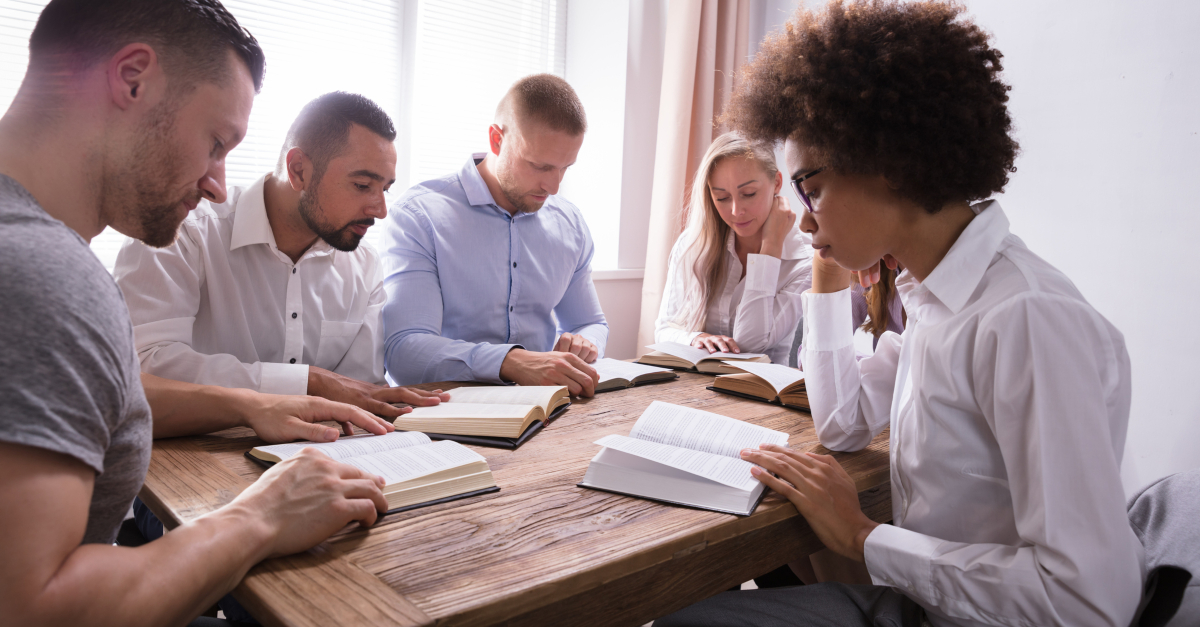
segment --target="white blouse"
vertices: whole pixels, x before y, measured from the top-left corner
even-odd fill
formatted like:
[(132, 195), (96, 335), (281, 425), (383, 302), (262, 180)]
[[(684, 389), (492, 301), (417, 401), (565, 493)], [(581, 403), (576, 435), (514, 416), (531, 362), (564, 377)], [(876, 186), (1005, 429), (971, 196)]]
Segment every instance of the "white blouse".
[(1142, 549), (1127, 520), (1120, 470), (1131, 400), (1130, 362), (1121, 333), (1090, 306), (1067, 277), (1027, 249), (1009, 230), (1005, 213), (995, 202), (973, 206), (977, 214), (933, 272), (921, 283), (905, 272), (896, 282), (909, 321), (903, 335), (884, 333), (873, 355), (856, 361), (850, 326), (850, 289), (828, 294), (806, 294), (805, 343), (806, 388), (820, 442), (834, 451), (859, 450), (890, 426), (891, 486), (894, 524), (878, 526), (865, 540), (865, 562), (874, 584), (897, 587), (925, 608), (933, 625), (1099, 625), (1128, 626), (1142, 593)]
[(802, 314), (802, 294), (811, 287), (812, 250), (810, 237), (795, 227), (785, 241), (780, 259), (768, 255), (748, 254), (744, 279), (742, 265), (735, 251), (735, 236), (731, 231), (726, 243), (724, 284), (717, 287), (717, 294), (708, 309), (704, 330), (689, 329), (685, 307), (689, 283), (696, 281), (688, 262), (683, 259), (689, 243), (684, 241), (686, 234), (679, 237), (671, 252), (666, 283), (666, 291), (656, 323), (655, 342), (671, 341), (689, 345), (701, 332), (732, 337), (743, 352), (767, 353), (773, 363), (787, 365), (796, 328)]

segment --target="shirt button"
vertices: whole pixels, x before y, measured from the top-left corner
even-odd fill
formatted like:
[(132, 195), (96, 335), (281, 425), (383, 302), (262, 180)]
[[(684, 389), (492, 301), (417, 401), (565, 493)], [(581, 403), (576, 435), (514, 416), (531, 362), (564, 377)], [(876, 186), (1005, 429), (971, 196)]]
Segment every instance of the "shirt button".
[(294, 269), (293, 267), (292, 272), (294, 275), (297, 271), (297, 269), (295, 268)]
[(514, 307), (512, 306), (510, 306), (510, 311), (511, 313), (514, 309)]
[(512, 264), (515, 269), (517, 267), (517, 263), (516, 262), (512, 262), (514, 263)]
[(296, 363), (296, 359), (295, 358), (291, 358), (290, 361), (291, 364), (295, 364)]
[(297, 312), (293, 312), (291, 316), (294, 320), (295, 319), (298, 317), (298, 313)]

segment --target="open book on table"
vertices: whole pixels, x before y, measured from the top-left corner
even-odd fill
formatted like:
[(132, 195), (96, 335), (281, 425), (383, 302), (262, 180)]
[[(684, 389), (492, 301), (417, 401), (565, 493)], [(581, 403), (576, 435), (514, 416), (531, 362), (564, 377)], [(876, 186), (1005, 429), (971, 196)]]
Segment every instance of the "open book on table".
[(596, 369), (600, 379), (595, 391), (601, 392), (628, 388), (647, 383), (678, 379), (678, 375), (672, 370), (606, 358), (601, 358), (591, 365)]
[(745, 372), (738, 374), (719, 375), (708, 389), (737, 396), (806, 411), (810, 410), (802, 371), (784, 365), (727, 361), (723, 363)]
[(304, 448), (312, 447), (335, 459), (384, 478), (386, 483), (383, 489), (390, 513), (426, 506), (500, 490), (485, 459), (477, 453), (455, 442), (449, 441), (434, 442), (425, 434), (417, 432), (394, 432), (378, 436), (369, 434), (343, 437), (333, 442), (301, 442), (255, 447), (245, 454), (249, 459), (268, 466), (286, 460)]
[(451, 440), (476, 445), (515, 450), (543, 428), (546, 423), (560, 415), (571, 404), (566, 386), (485, 386), (457, 388), (449, 391), (450, 401), (428, 407), (414, 407), (413, 411), (394, 420), (394, 425), (401, 430), (426, 432), (432, 439)]
[(732, 353), (724, 352), (710, 353), (706, 350), (674, 342), (660, 342), (647, 347), (653, 351), (640, 357), (637, 362), (643, 364), (705, 373), (720, 374), (740, 372), (720, 362), (729, 360), (770, 363), (770, 359), (767, 355), (759, 353)]
[(741, 459), (738, 453), (745, 448), (756, 448), (764, 442), (787, 446), (788, 434), (716, 414), (655, 400), (643, 413), (628, 436), (608, 435), (594, 442), (604, 447), (591, 461), (580, 486), (680, 505), (740, 515), (750, 515), (764, 496), (765, 486), (751, 475), (752, 464)]

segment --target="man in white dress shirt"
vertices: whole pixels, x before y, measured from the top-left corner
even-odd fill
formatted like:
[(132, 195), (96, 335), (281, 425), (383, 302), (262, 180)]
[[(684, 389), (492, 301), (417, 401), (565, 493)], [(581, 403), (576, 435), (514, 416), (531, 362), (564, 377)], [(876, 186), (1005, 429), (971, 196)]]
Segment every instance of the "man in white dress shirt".
[(183, 223), (177, 241), (160, 250), (131, 239), (119, 253), (114, 275), (128, 302), (143, 371), (170, 379), (281, 394), (308, 394), (354, 404), (379, 415), (393, 418), (403, 412), (389, 403), (424, 405), (439, 403), (439, 394), (386, 385), (383, 366), (381, 311), (385, 298), (380, 260), (373, 248), (359, 244), (375, 220), (386, 217), (385, 193), (396, 177), (395, 131), (389, 117), (372, 100), (353, 94), (332, 91), (307, 104), (289, 131), (277, 168), (246, 188), (230, 188), (225, 203), (202, 202)]
[[(861, 512), (856, 484), (833, 457), (768, 445), (741, 452), (753, 475), (791, 501), (828, 549), (864, 564), (874, 585), (821, 584), (784, 589), (723, 593), (655, 623), (656, 627), (842, 625), (960, 626), (1129, 625), (1142, 597), (1143, 550), (1127, 519), (1120, 469), (1131, 400), (1130, 362), (1121, 333), (1092, 307), (1064, 274), (1029, 250), (1009, 229), (1009, 221), (997, 201), (978, 202), (1004, 190), (1017, 155), (999, 53), (960, 5), (895, 1), (800, 10), (784, 36), (765, 43), (727, 109), (736, 127), (757, 139), (785, 139), (788, 174), (805, 208), (800, 228), (813, 236), (813, 287), (804, 297), (805, 383), (820, 443), (835, 451), (861, 450), (885, 429), (889, 431), (892, 524), (877, 524)], [(884, 332), (873, 355), (857, 361), (850, 327), (852, 270), (862, 284), (878, 281), (880, 261), (905, 270), (895, 282), (909, 320), (903, 334)]]

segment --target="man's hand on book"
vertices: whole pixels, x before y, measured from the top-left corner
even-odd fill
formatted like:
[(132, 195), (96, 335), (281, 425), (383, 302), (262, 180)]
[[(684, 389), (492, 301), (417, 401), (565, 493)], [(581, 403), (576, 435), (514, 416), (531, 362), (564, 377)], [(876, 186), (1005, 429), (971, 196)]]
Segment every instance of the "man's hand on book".
[(357, 521), (365, 527), (374, 524), (380, 513), (387, 511), (387, 502), (382, 493), (383, 479), (344, 463), (338, 462), (313, 448), (305, 448), (296, 455), (273, 466), (222, 511), (227, 514), (243, 513), (247, 524), (256, 526), (262, 535), (260, 559), (286, 555), (306, 550), (326, 539), (349, 522)]
[(352, 424), (378, 436), (395, 430), (391, 423), (354, 406), (311, 396), (287, 396), (255, 393), (242, 409), (244, 413), (243, 424), (253, 429), (260, 438), (271, 443), (284, 443), (302, 439), (317, 442), (328, 442), (338, 439), (338, 430), (318, 423), (324, 421), (335, 421), (340, 422), (345, 435), (353, 435)]
[(590, 341), (581, 335), (568, 333), (563, 333), (559, 338), (554, 348), (554, 351), (561, 352), (568, 352), (576, 355), (586, 363), (591, 364), (598, 358), (598, 348)]
[(741, 458), (763, 468), (752, 468), (751, 473), (768, 487), (789, 499), (806, 519), (813, 530), (826, 547), (843, 556), (864, 563), (865, 539), (878, 524), (866, 517), (859, 504), (858, 491), (852, 479), (833, 457), (798, 451), (771, 444), (764, 444), (758, 450), (746, 449), (741, 452)]
[(395, 418), (412, 410), (407, 407), (396, 407), (391, 403), (400, 403), (416, 406), (431, 406), (449, 400), (449, 395), (441, 390), (428, 391), (412, 388), (379, 386), (349, 378), (314, 366), (309, 366), (308, 394), (331, 400), (354, 405), (379, 416)]
[(719, 352), (740, 353), (740, 348), (732, 337), (705, 333), (701, 333), (692, 340), (691, 346), (704, 349), (711, 353)]
[(502, 380), (529, 386), (566, 386), (571, 395), (593, 396), (600, 377), (596, 370), (577, 355), (569, 352), (534, 352), (516, 348), (509, 351), (501, 365), (500, 376)]

